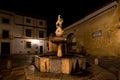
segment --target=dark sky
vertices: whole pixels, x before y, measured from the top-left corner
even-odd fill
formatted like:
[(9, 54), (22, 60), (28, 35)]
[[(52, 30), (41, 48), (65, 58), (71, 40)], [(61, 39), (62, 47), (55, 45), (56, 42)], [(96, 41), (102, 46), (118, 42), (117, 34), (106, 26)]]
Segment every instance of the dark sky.
[(63, 21), (63, 28), (73, 23), (78, 20), (79, 20), (87, 15), (92, 12), (102, 7), (112, 1), (116, 1), (114, 0), (13, 0), (15, 1), (9, 0), (2, 0), (4, 1), (0, 1), (0, 8), (3, 9), (12, 11), (17, 12), (27, 13), (35, 15), (42, 16), (46, 17), (48, 26), (48, 34), (50, 33), (54, 33), (56, 28), (55, 25), (56, 20), (57, 22), (57, 16), (60, 14), (63, 19), (64, 23)]

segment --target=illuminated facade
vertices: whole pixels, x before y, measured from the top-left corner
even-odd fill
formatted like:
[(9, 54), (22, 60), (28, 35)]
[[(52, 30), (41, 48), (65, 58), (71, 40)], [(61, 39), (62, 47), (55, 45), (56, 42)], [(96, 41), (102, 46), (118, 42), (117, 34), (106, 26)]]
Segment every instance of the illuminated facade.
[(41, 19), (33, 17), (20, 15), (15, 13), (6, 11), (0, 10), (0, 52), (1, 56), (3, 54), (35, 54), (46, 53), (48, 49), (47, 46), (47, 30), (46, 32), (47, 28), (47, 23), (45, 19)]
[[(83, 51), (88, 54), (100, 56), (120, 56), (120, 5), (119, 1), (115, 1), (111, 3), (92, 13), (80, 20), (65, 28), (64, 29), (64, 35), (69, 41), (66, 48), (68, 52), (74, 52), (81, 53)], [(69, 46), (70, 45), (72, 46)]]

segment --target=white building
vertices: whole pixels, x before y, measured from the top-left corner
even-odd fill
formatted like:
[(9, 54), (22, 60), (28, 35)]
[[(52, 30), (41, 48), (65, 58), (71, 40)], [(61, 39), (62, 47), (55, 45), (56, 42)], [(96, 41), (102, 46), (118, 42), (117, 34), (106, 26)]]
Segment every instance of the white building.
[(39, 53), (37, 54), (42, 53), (46, 53), (48, 51), (47, 44), (47, 23), (45, 19), (36, 18), (34, 17), (21, 15), (13, 12), (3, 11), (5, 10), (0, 10), (0, 55), (5, 54), (32, 54)]

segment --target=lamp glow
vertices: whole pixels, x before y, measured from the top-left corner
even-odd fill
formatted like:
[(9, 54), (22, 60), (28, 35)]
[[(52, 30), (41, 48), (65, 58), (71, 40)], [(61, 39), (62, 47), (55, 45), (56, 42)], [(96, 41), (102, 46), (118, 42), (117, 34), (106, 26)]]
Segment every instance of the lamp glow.
[(39, 40), (32, 40), (33, 44), (38, 44), (39, 42)]

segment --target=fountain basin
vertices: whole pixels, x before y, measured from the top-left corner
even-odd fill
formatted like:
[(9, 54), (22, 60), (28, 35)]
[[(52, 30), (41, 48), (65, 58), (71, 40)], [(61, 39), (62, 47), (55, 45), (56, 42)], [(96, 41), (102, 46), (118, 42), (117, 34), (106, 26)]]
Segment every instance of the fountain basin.
[(51, 40), (51, 42), (56, 43), (66, 43), (67, 41), (67, 39), (63, 37), (53, 37)]
[(58, 46), (57, 55), (58, 57), (62, 57), (63, 53), (62, 55), (62, 44), (67, 42), (67, 39), (63, 37), (56, 37), (58, 36), (54, 37), (51, 39), (51, 42), (57, 44)]
[(85, 69), (86, 67), (86, 59), (83, 57), (73, 56), (75, 57), (67, 57), (69, 56), (65, 57), (59, 57), (61, 58), (57, 57), (48, 56), (50, 57), (48, 57), (44, 56), (46, 57), (41, 57), (37, 56), (36, 58), (35, 56), (35, 65), (37, 69), (41, 72), (45, 72), (58, 73), (69, 74), (73, 73), (78, 69)]

